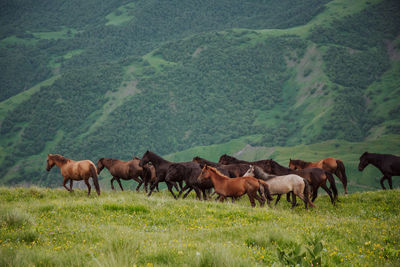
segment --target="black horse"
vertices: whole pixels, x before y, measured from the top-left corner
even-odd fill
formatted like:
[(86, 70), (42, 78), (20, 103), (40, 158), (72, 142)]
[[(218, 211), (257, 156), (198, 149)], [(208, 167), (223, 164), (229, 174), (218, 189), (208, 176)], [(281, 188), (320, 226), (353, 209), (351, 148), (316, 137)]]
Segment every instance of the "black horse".
[(393, 189), (392, 184), (392, 176), (400, 176), (400, 157), (394, 155), (388, 154), (384, 154), (370, 153), (366, 152), (361, 155), (358, 170), (361, 171), (369, 164), (373, 165), (381, 171), (384, 176), (380, 179), (380, 183), (383, 189), (386, 189), (384, 185), (384, 180), (387, 179), (389, 184), (390, 189)]
[[(148, 196), (152, 196), (151, 195), (154, 190), (158, 185), (158, 183), (163, 182), (165, 182), (165, 178), (169, 167), (173, 162), (168, 161), (159, 156), (151, 151), (147, 150), (144, 154), (141, 159), (138, 166), (142, 167), (146, 165), (147, 163), (151, 162), (155, 169), (157, 180), (151, 185), (150, 190)], [(180, 190), (179, 189), (174, 181), (172, 184), (176, 189), (178, 191)], [(171, 192), (172, 188), (171, 186), (171, 189), (169, 188)], [(172, 192), (171, 193), (174, 195)]]

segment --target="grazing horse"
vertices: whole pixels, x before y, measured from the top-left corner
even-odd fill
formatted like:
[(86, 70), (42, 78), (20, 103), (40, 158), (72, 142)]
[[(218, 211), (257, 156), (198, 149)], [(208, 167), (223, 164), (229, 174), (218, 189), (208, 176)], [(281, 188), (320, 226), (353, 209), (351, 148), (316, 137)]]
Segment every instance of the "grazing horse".
[(295, 170), (299, 169), (312, 168), (314, 167), (323, 169), (334, 174), (339, 178), (343, 185), (345, 192), (346, 195), (347, 193), (347, 178), (345, 170), (345, 167), (342, 161), (331, 157), (329, 157), (317, 162), (308, 162), (300, 160), (294, 160), (290, 159), (289, 166), (290, 169), (294, 169)]
[(221, 173), (232, 178), (235, 177), (240, 177), (244, 175), (249, 168), (249, 164), (238, 163), (232, 164), (224, 164), (212, 162), (197, 156), (195, 157), (194, 157), (192, 161), (196, 162), (200, 165), (201, 169), (205, 165), (206, 165), (217, 168)]
[[(124, 191), (120, 179), (127, 180), (133, 180), (139, 183), (138, 184), (135, 191), (139, 191), (139, 189), (142, 184), (144, 179), (143, 168), (139, 166), (140, 159), (135, 156), (132, 160), (128, 161), (124, 161), (116, 159), (108, 158), (102, 158), (98, 160), (97, 165), (98, 175), (104, 168), (104, 167), (108, 169), (110, 173), (113, 177), (110, 182), (111, 182), (111, 186), (112, 190), (115, 190), (113, 183), (116, 179), (122, 191)], [(142, 178), (140, 180), (139, 176)]]
[(400, 176), (400, 157), (394, 155), (388, 154), (384, 154), (370, 153), (366, 152), (361, 155), (358, 170), (361, 171), (369, 164), (373, 165), (381, 171), (384, 176), (380, 179), (380, 183), (383, 189), (386, 189), (384, 185), (384, 180), (387, 179), (389, 184), (390, 189), (393, 189), (392, 184), (392, 176)]
[[(292, 210), (296, 205), (296, 195), (305, 203), (305, 209), (308, 209), (308, 204), (315, 208), (315, 205), (310, 201), (309, 196), (309, 185), (307, 181), (303, 178), (299, 176), (294, 174), (284, 175), (282, 176), (270, 175), (262, 171), (259, 167), (251, 165), (249, 169), (244, 176), (251, 176), (263, 180), (269, 185), (270, 195), (279, 195), (283, 194), (292, 193)], [(277, 204), (277, 200), (275, 204)]]
[[(150, 190), (148, 196), (151, 196), (152, 193), (156, 187), (160, 182), (165, 182), (165, 180), (169, 166), (173, 163), (164, 159), (153, 152), (148, 150), (147, 150), (142, 157), (142, 158), (139, 163), (139, 166), (142, 167), (148, 163), (151, 162), (155, 169), (157, 180), (151, 185)], [(172, 182), (177, 191), (180, 191), (177, 186), (175, 182)], [(182, 184), (181, 187), (182, 189)]]
[[(258, 200), (261, 206), (263, 206), (265, 202), (263, 194), (266, 193), (268, 200), (268, 204), (272, 199), (269, 192), (268, 186), (265, 182), (260, 180), (253, 177), (242, 177), (230, 178), (224, 175), (215, 168), (205, 165), (202, 170), (200, 175), (198, 178), (200, 181), (208, 179), (212, 181), (215, 190), (221, 197), (220, 201), (223, 202), (226, 197), (239, 197), (247, 193), (252, 207), (256, 206), (254, 199)], [(260, 190), (262, 192), (261, 197), (256, 193)]]
[[(93, 182), (96, 189), (97, 194), (100, 195), (100, 185), (99, 187), (97, 172), (96, 167), (93, 162), (89, 160), (75, 161), (62, 156), (58, 154), (48, 154), (46, 171), (50, 171), (53, 166), (56, 165), (60, 168), (62, 176), (64, 177), (63, 185), (68, 191), (73, 192), (72, 188), (73, 184), (73, 180), (78, 180), (76, 181), (84, 180), (84, 181), (88, 188), (88, 195), (90, 195), (91, 189), (88, 179), (92, 177)], [(67, 187), (66, 184), (69, 179), (70, 181), (70, 188)]]

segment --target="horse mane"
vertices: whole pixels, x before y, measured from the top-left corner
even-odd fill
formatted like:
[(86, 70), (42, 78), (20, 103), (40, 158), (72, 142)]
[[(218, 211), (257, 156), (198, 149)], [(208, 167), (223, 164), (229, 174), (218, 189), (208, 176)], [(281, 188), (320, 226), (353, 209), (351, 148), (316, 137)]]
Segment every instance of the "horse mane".
[(139, 160), (141, 159), (136, 156), (133, 156), (132, 160), (136, 160), (134, 159)]
[(217, 167), (219, 164), (205, 159), (198, 156), (197, 156), (193, 158), (193, 161), (197, 161), (200, 165), (203, 164), (203, 165), (206, 164), (208, 166)]
[(258, 178), (263, 180), (266, 181), (275, 177), (277, 177), (277, 175), (275, 175), (269, 174), (264, 172), (260, 167), (253, 165), (254, 167), (254, 175)]
[(311, 163), (312, 162), (308, 162), (301, 160), (289, 160), (294, 164), (300, 166), (300, 168), (304, 169), (307, 165)]
[(69, 159), (59, 154), (49, 154), (48, 156), (53, 159), (62, 163), (66, 163), (70, 160)]
[(222, 176), (222, 177), (230, 179), (229, 177), (223, 174), (218, 170), (214, 167), (213, 167), (206, 165), (206, 167), (210, 169), (214, 172), (220, 176)]

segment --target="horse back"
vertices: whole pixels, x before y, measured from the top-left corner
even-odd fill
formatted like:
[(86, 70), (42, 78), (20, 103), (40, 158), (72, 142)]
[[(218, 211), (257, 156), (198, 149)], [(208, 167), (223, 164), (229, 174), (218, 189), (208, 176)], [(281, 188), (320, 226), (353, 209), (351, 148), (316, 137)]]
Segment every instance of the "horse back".
[(76, 161), (71, 160), (66, 164), (65, 164), (61, 170), (62, 175), (65, 177), (73, 178), (78, 179), (86, 179), (90, 177), (91, 177), (91, 170), (90, 168), (92, 165), (97, 172), (97, 169), (95, 165), (92, 161), (88, 160)]

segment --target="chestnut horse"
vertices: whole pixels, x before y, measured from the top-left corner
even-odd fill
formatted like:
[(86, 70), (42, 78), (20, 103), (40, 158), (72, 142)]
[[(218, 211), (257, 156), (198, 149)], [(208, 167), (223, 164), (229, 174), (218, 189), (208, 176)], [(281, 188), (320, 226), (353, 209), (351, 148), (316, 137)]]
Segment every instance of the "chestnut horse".
[[(211, 180), (214, 186), (214, 191), (221, 196), (220, 201), (224, 201), (225, 197), (239, 197), (247, 193), (252, 207), (256, 206), (254, 199), (258, 200), (261, 206), (263, 206), (265, 202), (263, 194), (265, 193), (267, 195), (268, 203), (272, 199), (269, 192), (268, 186), (265, 182), (260, 180), (253, 177), (242, 177), (230, 178), (224, 175), (215, 168), (205, 165), (202, 169), (200, 176), (198, 178), (201, 182), (205, 180)], [(262, 192), (260, 197), (257, 193), (259, 190)]]
[[(76, 181), (84, 180), (84, 181), (88, 188), (88, 195), (90, 195), (91, 189), (88, 179), (92, 177), (93, 182), (96, 189), (97, 194), (100, 195), (100, 187), (98, 182), (98, 178), (97, 174), (96, 167), (93, 162), (89, 160), (75, 161), (62, 156), (58, 154), (48, 154), (46, 171), (50, 171), (53, 166), (56, 165), (60, 168), (62, 176), (64, 177), (63, 185), (68, 191), (73, 192), (72, 188), (73, 184), (73, 180), (78, 180)], [(67, 187), (66, 184), (69, 179), (70, 181), (70, 188)]]
[(387, 179), (389, 184), (390, 189), (393, 189), (392, 184), (392, 176), (400, 176), (400, 157), (394, 155), (388, 154), (384, 154), (370, 153), (366, 152), (361, 155), (358, 170), (361, 171), (369, 164), (373, 165), (381, 171), (384, 176), (380, 179), (380, 183), (383, 189), (386, 189), (384, 185), (384, 180)]
[[(116, 179), (122, 191), (124, 191), (120, 179), (127, 180), (133, 180), (139, 183), (138, 184), (135, 191), (139, 191), (139, 189), (142, 184), (144, 179), (143, 168), (139, 166), (140, 159), (135, 156), (132, 160), (128, 161), (124, 161), (116, 159), (108, 158), (102, 158), (98, 160), (97, 165), (98, 174), (106, 167), (110, 173), (113, 177), (110, 182), (111, 182), (111, 186), (112, 190), (115, 190), (113, 183)], [(142, 178), (140, 180), (139, 176)]]
[[(292, 193), (292, 210), (296, 205), (296, 195), (305, 203), (305, 209), (308, 209), (308, 204), (314, 208), (316, 206), (309, 200), (309, 186), (308, 181), (298, 175), (292, 174), (280, 176), (274, 175), (270, 175), (262, 171), (261, 167), (250, 165), (249, 169), (244, 176), (249, 176), (264, 180), (269, 186), (270, 194), (273, 195), (279, 195), (283, 194)], [(275, 205), (278, 203), (276, 201)]]
[(330, 172), (334, 174), (339, 178), (343, 185), (346, 194), (348, 193), (347, 190), (347, 178), (345, 170), (345, 167), (342, 161), (331, 157), (329, 157), (317, 162), (308, 162), (300, 160), (294, 160), (290, 159), (289, 166), (289, 168), (295, 170), (299, 169), (312, 168), (314, 167), (322, 169)]

